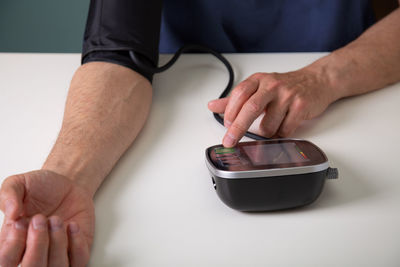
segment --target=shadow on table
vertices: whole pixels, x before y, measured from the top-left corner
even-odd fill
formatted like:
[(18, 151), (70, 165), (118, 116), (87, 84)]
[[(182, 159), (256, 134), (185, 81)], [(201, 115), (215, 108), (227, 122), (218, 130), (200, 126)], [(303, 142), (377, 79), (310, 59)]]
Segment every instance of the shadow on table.
[(318, 200), (313, 204), (306, 208), (309, 209), (318, 209), (338, 207), (338, 206), (347, 205), (362, 201), (369, 198), (374, 197), (378, 192), (376, 188), (371, 185), (369, 185), (367, 180), (363, 180), (362, 175), (357, 174), (355, 169), (354, 169), (349, 165), (345, 163), (330, 155), (335, 165), (339, 170), (339, 180), (327, 180), (324, 187), (323, 191)]

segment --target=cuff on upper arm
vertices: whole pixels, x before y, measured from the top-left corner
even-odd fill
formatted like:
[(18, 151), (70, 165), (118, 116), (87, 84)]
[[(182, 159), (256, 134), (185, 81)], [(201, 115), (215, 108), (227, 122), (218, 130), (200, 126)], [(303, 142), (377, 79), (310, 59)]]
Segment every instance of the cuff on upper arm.
[[(129, 68), (139, 73), (149, 80), (151, 82), (152, 82), (153, 74), (148, 72), (137, 66), (134, 63), (130, 57), (128, 51), (94, 51), (89, 53), (82, 57), (82, 64), (84, 64), (90, 62), (107, 62), (116, 64), (124, 66)], [(150, 60), (149, 62), (148, 60), (147, 64), (151, 64)]]
[(94, 61), (102, 61), (116, 63), (130, 68), (142, 74), (151, 81), (152, 75), (143, 71), (134, 64), (129, 55), (129, 51), (134, 51), (144, 56), (146, 63), (153, 67), (157, 66), (158, 60), (158, 50), (161, 20), (162, 0), (148, 0), (144, 1), (128, 0), (91, 0), (89, 10), (84, 37), (82, 55), (82, 63)]

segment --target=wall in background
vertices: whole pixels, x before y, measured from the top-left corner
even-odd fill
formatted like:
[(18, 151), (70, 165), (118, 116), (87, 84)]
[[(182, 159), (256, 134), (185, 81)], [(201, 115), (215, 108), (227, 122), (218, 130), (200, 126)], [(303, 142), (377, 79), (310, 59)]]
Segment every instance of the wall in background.
[[(0, 52), (72, 52), (79, 53), (81, 50), (83, 35), (90, 0), (0, 0)], [(375, 13), (378, 19), (386, 15), (399, 5), (397, 0), (372, 0)]]
[(89, 4), (89, 0), (0, 0), (0, 52), (80, 52), (82, 44), (83, 36)]

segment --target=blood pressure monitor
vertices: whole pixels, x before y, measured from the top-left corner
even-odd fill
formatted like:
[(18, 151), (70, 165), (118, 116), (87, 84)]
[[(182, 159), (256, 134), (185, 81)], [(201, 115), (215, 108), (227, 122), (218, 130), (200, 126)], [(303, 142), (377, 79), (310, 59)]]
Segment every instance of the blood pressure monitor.
[(231, 208), (242, 211), (268, 211), (292, 208), (307, 205), (315, 201), (320, 194), (327, 178), (338, 178), (338, 170), (329, 167), (328, 159), (321, 149), (309, 141), (294, 139), (276, 139), (259, 141), (243, 142), (232, 148), (226, 148), (221, 145), (212, 146), (206, 149), (206, 163), (211, 175), (215, 190), (222, 201)]
[[(316, 200), (321, 192), (326, 178), (337, 178), (337, 169), (329, 168), (328, 160), (322, 150), (310, 142), (304, 140), (288, 139), (265, 140), (265, 137), (246, 131), (245, 136), (261, 141), (246, 142), (240, 143), (234, 148), (225, 148), (221, 145), (212, 146), (206, 149), (206, 163), (211, 174), (215, 189), (221, 200), (231, 208), (243, 211), (265, 211), (292, 208), (309, 204)], [(129, 51), (130, 56), (135, 65), (144, 72), (153, 74), (165, 71), (175, 63), (182, 53), (187, 52), (199, 51), (212, 54), (225, 65), (229, 73), (229, 82), (219, 98), (227, 97), (233, 85), (234, 77), (233, 69), (229, 62), (224, 56), (210, 48), (199, 45), (190, 44), (182, 46), (167, 63), (160, 67), (151, 66), (141, 59), (140, 55), (134, 51)], [(220, 124), (224, 125), (223, 118), (215, 112), (214, 117)]]

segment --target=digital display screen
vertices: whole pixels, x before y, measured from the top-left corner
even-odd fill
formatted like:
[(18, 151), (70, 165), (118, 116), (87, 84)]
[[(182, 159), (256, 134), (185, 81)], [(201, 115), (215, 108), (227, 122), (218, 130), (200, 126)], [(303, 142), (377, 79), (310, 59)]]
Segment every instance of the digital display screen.
[(257, 166), (262, 165), (280, 164), (295, 163), (300, 163), (309, 161), (309, 159), (294, 142), (284, 142), (286, 143), (270, 144), (263, 144), (259, 145), (243, 146), (242, 148), (245, 152), (251, 161), (253, 165)]

